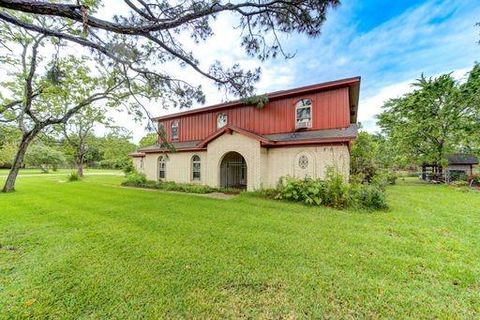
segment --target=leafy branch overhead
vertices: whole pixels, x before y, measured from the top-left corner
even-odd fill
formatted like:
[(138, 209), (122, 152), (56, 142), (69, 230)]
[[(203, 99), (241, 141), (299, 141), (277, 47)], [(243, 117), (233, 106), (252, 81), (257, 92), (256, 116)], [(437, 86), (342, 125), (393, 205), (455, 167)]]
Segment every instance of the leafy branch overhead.
[[(46, 36), (51, 36), (89, 48), (103, 64), (116, 67), (123, 70), (123, 74), (131, 80), (131, 85), (138, 81), (147, 86), (146, 94), (162, 91), (161, 99), (168, 99), (173, 106), (189, 107), (193, 101), (203, 103), (205, 98), (200, 86), (196, 86), (165, 71), (162, 67), (167, 62), (177, 62), (182, 66), (186, 66), (214, 82), (218, 87), (235, 96), (249, 97), (254, 92), (254, 83), (259, 79), (260, 69), (243, 70), (238, 63), (225, 68), (218, 60), (208, 68), (203, 68), (193, 52), (187, 50), (182, 37), (187, 34), (197, 44), (213, 36), (212, 23), (220, 14), (230, 14), (235, 17), (242, 34), (239, 44), (249, 56), (255, 57), (262, 61), (280, 55), (287, 57), (292, 56), (282, 48), (281, 34), (290, 33), (299, 33), (314, 37), (319, 35), (326, 18), (327, 10), (338, 5), (339, 0), (280, 1), (276, 0), (235, 2), (211, 1), (125, 0), (121, 3), (127, 14), (115, 15), (112, 20), (103, 19), (97, 16), (98, 10), (103, 4), (100, 0), (51, 2), (32, 0), (0, 0), (0, 20)], [(34, 17), (45, 17), (55, 22), (46, 27)]]

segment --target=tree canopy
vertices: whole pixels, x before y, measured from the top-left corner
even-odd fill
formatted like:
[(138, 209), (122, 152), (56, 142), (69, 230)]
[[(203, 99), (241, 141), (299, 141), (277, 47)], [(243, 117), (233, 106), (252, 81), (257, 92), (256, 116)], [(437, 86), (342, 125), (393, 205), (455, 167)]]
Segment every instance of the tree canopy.
[(383, 111), (378, 117), (378, 124), (382, 128), (382, 132), (396, 148), (398, 153), (403, 156), (403, 162), (430, 163), (442, 166), (446, 164), (446, 154), (478, 145), (480, 141), (471, 139), (473, 133), (478, 133), (480, 121), (480, 66), (476, 64), (469, 74), (468, 79), (463, 83), (455, 80), (449, 73), (433, 78), (427, 78), (423, 75), (414, 84), (415, 90), (399, 98), (388, 100), (383, 107)]
[(156, 144), (158, 140), (158, 135), (155, 133), (149, 133), (140, 139), (139, 145), (140, 147), (144, 147), (151, 146)]
[[(110, 19), (98, 15), (99, 10), (105, 3), (100, 0), (64, 1), (12, 0), (0, 0), (0, 19), (6, 23), (17, 26), (34, 33), (57, 38), (89, 49), (101, 65), (117, 69), (128, 79), (128, 85), (132, 88), (138, 85), (146, 86), (141, 96), (155, 96), (175, 106), (189, 107), (194, 101), (203, 103), (205, 98), (201, 87), (191, 83), (183, 77), (177, 77), (163, 67), (170, 62), (175, 62), (192, 70), (204, 77), (213, 81), (218, 87), (235, 96), (244, 97), (251, 95), (254, 90), (254, 83), (259, 79), (260, 69), (245, 70), (237, 63), (230, 66), (223, 66), (218, 60), (208, 67), (202, 66), (192, 50), (186, 44), (186, 39), (190, 39), (196, 44), (203, 42), (213, 35), (212, 23), (220, 14), (229, 14), (242, 32), (239, 44), (249, 56), (264, 60), (281, 55), (288, 57), (293, 56), (283, 50), (281, 34), (299, 33), (312, 37), (318, 36), (325, 21), (328, 9), (339, 5), (339, 0), (278, 1), (267, 0), (238, 2), (220, 1), (186, 1), (148, 0), (136, 1), (126, 0), (115, 2), (127, 13), (115, 15)], [(44, 24), (45, 19), (50, 23)]]

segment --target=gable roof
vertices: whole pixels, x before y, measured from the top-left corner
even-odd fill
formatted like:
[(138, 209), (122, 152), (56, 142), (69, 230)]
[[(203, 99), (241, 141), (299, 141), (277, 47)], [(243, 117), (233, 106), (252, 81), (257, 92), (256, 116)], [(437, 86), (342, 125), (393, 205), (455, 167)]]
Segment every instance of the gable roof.
[(217, 138), (226, 133), (236, 132), (238, 133), (259, 141), (263, 143), (267, 143), (271, 141), (270, 140), (261, 135), (259, 135), (249, 131), (233, 126), (226, 126), (221, 129), (215, 132), (202, 141), (201, 143), (197, 145), (197, 147), (202, 148), (206, 148), (209, 142), (210, 142)]
[(452, 154), (447, 156), (448, 162), (450, 164), (479, 164), (479, 160), (476, 156), (471, 154), (458, 153), (456, 154)]
[[(318, 91), (323, 91), (346, 87), (349, 88), (349, 95), (350, 99), (349, 103), (351, 114), (351, 123), (356, 123), (359, 98), (359, 93), (361, 77), (351, 77), (353, 78), (348, 78), (301, 87), (291, 89), (272, 92), (265, 95), (271, 100), (302, 94), (305, 94)], [(239, 100), (217, 104), (205, 107), (193, 109), (153, 118), (154, 121), (167, 120), (181, 116), (221, 110), (245, 105), (244, 101), (241, 99)]]

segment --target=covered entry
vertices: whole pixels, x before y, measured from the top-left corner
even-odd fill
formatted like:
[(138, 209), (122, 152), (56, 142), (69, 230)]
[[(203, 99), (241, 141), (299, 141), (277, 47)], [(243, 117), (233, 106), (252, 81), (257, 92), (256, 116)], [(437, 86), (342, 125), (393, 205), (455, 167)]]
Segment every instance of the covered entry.
[(220, 171), (220, 181), (221, 187), (241, 188), (244, 189), (247, 187), (247, 167), (246, 162), (242, 155), (236, 152), (229, 152), (225, 154), (221, 162)]

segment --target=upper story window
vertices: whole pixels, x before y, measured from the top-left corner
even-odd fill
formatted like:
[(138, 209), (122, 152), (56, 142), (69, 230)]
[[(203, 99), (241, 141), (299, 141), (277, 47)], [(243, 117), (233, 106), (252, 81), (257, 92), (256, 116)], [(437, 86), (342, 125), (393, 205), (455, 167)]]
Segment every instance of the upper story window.
[(228, 119), (226, 114), (224, 113), (219, 113), (217, 116), (217, 129), (219, 129), (227, 125)]
[(194, 155), (192, 158), (192, 180), (196, 181), (200, 181), (201, 179), (201, 161), (199, 156), (198, 155)]
[(296, 107), (296, 127), (297, 129), (304, 128), (311, 128), (312, 124), (312, 101), (309, 99), (301, 99), (297, 102)]
[(177, 120), (176, 120), (172, 122), (171, 127), (171, 139), (178, 139), (179, 135), (179, 124)]

